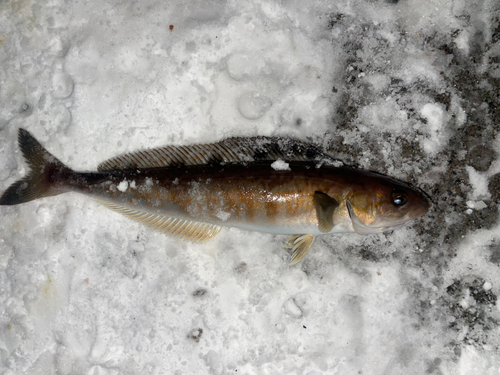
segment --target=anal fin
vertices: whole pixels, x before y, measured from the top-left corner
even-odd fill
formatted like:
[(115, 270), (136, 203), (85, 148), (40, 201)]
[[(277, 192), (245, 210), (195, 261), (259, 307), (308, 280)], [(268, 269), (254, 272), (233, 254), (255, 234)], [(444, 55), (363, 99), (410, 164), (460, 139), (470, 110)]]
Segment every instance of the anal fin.
[(221, 230), (221, 226), (212, 224), (170, 217), (159, 214), (155, 214), (133, 209), (105, 201), (97, 200), (97, 202), (121, 214), (161, 232), (184, 239), (195, 242), (204, 242), (214, 237)]
[(293, 235), (289, 237), (285, 246), (285, 247), (293, 250), (290, 265), (294, 265), (301, 261), (304, 256), (308, 253), (314, 240), (315, 236), (308, 234), (301, 235)]

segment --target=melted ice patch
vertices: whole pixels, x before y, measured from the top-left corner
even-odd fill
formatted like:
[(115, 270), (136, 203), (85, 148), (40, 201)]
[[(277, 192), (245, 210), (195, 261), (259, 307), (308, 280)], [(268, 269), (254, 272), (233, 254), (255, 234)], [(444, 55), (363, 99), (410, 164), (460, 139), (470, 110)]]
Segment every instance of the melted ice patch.
[(272, 105), (271, 100), (267, 97), (257, 92), (249, 92), (242, 95), (238, 101), (238, 109), (241, 115), (247, 119), (251, 120), (255, 120), (261, 118), (267, 111)]

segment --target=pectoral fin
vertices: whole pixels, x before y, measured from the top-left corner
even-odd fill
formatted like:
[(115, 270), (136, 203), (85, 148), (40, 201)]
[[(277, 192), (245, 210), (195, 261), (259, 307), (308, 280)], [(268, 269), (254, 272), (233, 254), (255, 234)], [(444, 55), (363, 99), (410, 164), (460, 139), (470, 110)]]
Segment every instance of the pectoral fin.
[(310, 249), (315, 237), (309, 234), (305, 234), (303, 235), (294, 235), (289, 237), (285, 246), (285, 247), (289, 248), (293, 250), (292, 257), (289, 265), (294, 265), (298, 263), (307, 254)]
[(326, 233), (331, 231), (334, 225), (333, 218), (334, 211), (339, 205), (335, 199), (324, 193), (316, 191), (313, 197), (313, 202), (316, 212), (318, 223), (318, 227), (320, 231)]

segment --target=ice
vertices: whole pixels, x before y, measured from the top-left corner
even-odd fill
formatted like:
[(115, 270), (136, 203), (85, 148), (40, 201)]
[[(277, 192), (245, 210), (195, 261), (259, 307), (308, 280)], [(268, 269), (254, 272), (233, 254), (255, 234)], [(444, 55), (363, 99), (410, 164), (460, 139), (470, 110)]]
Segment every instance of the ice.
[[(402, 179), (426, 191), (434, 204), (428, 215), (391, 233), (363, 236), (344, 234), (318, 237), (306, 258), (296, 267), (288, 266), (290, 254), (283, 247), (286, 237), (226, 228), (205, 244), (186, 243), (157, 232), (109, 210), (86, 197), (70, 193), (0, 210), (0, 372), (7, 374), (329, 374), (497, 374), (500, 368), (499, 294), (500, 234), (498, 204), (500, 200), (499, 4), (495, 1), (314, 1), (309, 2), (229, 1), (179, 1), (106, 2), (91, 0), (81, 3), (56, 0), (48, 2), (13, 1), (0, 4), (0, 187), (1, 191), (29, 171), (16, 144), (18, 127), (27, 128), (53, 155), (77, 170), (95, 171), (100, 162), (124, 153), (172, 144), (181, 145), (215, 142), (230, 136), (283, 135), (312, 142), (346, 163)], [(136, 188), (134, 181), (122, 181), (116, 189)]]

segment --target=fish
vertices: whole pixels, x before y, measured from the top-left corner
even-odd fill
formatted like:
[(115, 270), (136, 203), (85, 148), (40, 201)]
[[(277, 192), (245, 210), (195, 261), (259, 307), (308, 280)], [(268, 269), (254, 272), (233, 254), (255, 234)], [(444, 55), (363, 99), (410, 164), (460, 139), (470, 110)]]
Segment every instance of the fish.
[(109, 159), (100, 164), (95, 172), (81, 172), (70, 169), (49, 152), (26, 130), (20, 128), (18, 132), (18, 145), (29, 168), (29, 173), (6, 189), (0, 198), (0, 205), (15, 205), (69, 192), (80, 193), (91, 197), (108, 208), (149, 227), (172, 236), (196, 242), (203, 242), (215, 237), (223, 227), (235, 227), (241, 229), (289, 236), (285, 244), (292, 252), (290, 264), (296, 264), (308, 253), (316, 236), (344, 232), (350, 232), (365, 235), (391, 231), (427, 213), (431, 205), (425, 193), (405, 182), (371, 171), (345, 166), (310, 143), (283, 137), (232, 137), (216, 143), (166, 147), (134, 152)]

